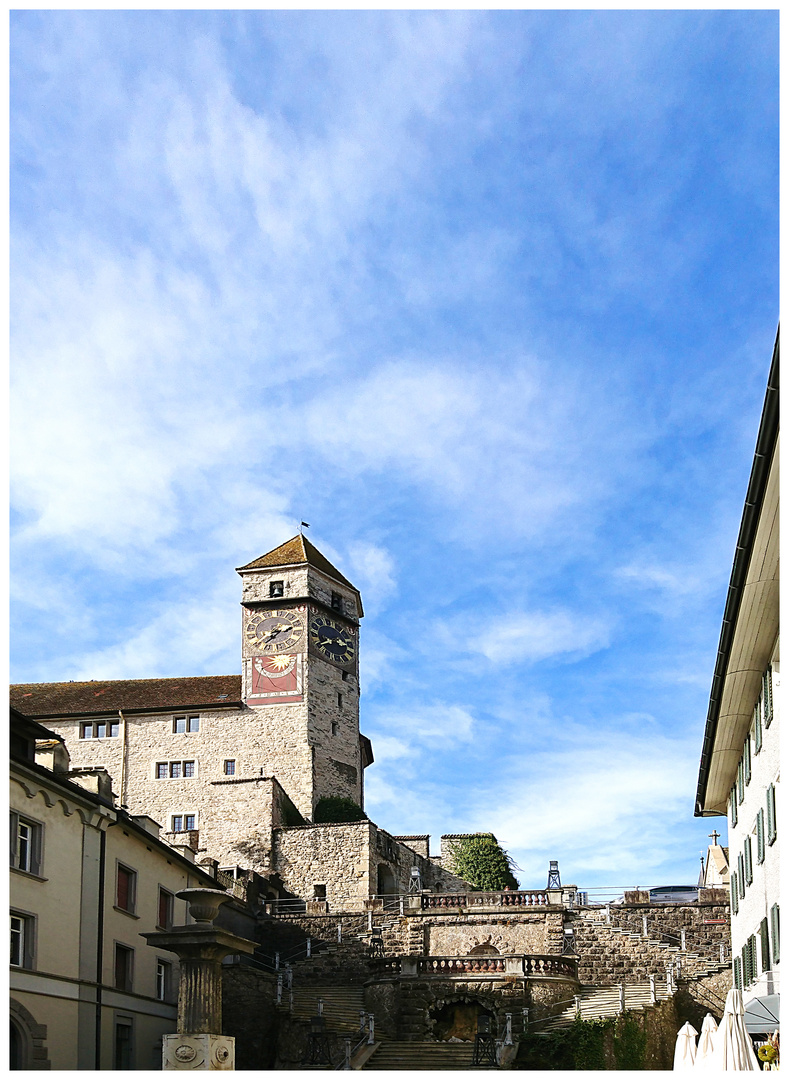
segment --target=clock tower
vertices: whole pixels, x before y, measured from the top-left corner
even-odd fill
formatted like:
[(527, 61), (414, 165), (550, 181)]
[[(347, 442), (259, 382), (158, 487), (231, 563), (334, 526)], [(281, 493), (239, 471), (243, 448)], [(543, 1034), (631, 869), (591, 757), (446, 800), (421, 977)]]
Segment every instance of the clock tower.
[(370, 741), (359, 733), (358, 639), (363, 608), (358, 590), (303, 536), (299, 535), (237, 570), (242, 579), (242, 698), (252, 714), (248, 719), (262, 737), (267, 759), (261, 768), (274, 775), (305, 818), (311, 819), (316, 803), (324, 796), (343, 796), (363, 806), (363, 769), (373, 761)]

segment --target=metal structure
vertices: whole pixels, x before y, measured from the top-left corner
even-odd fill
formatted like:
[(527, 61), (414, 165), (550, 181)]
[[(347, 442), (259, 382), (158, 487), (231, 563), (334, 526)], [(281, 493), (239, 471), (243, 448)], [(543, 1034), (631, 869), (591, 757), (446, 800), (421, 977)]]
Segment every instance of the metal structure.
[(563, 930), (563, 938), (562, 955), (576, 955), (574, 928), (571, 926), (566, 926)]
[(472, 1067), (490, 1066), (497, 1067), (496, 1043), (494, 1034), (491, 1029), (491, 1017), (486, 1015), (479, 1015), (477, 1021), (477, 1032), (475, 1036), (472, 1063)]
[(416, 894), (421, 893), (422, 889), (421, 874), (418, 866), (412, 866), (410, 876), (408, 890), (409, 894)]
[(382, 958), (384, 954), (383, 934), (381, 928), (374, 928), (371, 932), (369, 947), (371, 958)]
[(322, 1068), (331, 1067), (330, 1037), (325, 1028), (325, 1021), (322, 1015), (311, 1017), (306, 1050), (301, 1063), (301, 1068)]
[(561, 887), (559, 865), (557, 860), (551, 860), (549, 864), (549, 869), (547, 889), (560, 889)]

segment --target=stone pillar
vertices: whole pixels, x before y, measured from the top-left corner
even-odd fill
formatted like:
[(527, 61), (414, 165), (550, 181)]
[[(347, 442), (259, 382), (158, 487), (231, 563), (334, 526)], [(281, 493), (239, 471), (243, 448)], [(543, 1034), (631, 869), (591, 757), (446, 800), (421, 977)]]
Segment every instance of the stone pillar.
[(251, 954), (255, 948), (255, 942), (213, 926), (220, 905), (232, 898), (227, 892), (209, 889), (186, 889), (177, 894), (179, 898), (188, 900), (194, 924), (174, 927), (170, 930), (145, 933), (141, 935), (154, 947), (175, 953), (180, 960), (180, 973), (177, 1033), (163, 1037), (163, 1069), (196, 1070), (233, 1070), (235, 1058), (235, 1039), (221, 1034), (221, 961), (225, 956), (238, 953)]

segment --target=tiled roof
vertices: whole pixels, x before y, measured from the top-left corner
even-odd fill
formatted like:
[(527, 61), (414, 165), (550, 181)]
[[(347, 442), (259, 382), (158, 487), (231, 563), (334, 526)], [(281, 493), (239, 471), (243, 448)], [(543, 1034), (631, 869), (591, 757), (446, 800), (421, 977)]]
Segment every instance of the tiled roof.
[(307, 563), (331, 577), (357, 591), (350, 581), (325, 558), (303, 535), (299, 534), (266, 554), (237, 569), (241, 571), (270, 567), (275, 567)]
[(165, 709), (180, 709), (228, 705), (241, 702), (241, 675), (227, 675), (223, 676), (77, 682), (18, 684), (10, 688), (11, 705), (24, 716), (41, 718), (75, 715), (115, 713), (119, 710), (138, 711)]

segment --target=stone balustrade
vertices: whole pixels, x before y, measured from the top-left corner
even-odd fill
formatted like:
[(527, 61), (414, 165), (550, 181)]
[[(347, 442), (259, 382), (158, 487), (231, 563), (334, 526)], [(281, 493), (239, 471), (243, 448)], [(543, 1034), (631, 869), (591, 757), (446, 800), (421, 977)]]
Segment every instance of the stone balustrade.
[[(462, 893), (430, 894), (422, 894), (422, 910), (448, 908), (481, 909), (508, 907), (526, 908), (547, 906), (554, 901), (547, 890), (524, 890), (520, 891), (486, 891)], [(561, 903), (560, 896), (557, 901)]]
[(573, 957), (554, 955), (510, 955), (480, 954), (467, 956), (403, 956), (382, 958), (372, 962), (376, 974), (383, 977), (461, 977), (466, 978), (470, 975), (480, 977), (528, 976), (534, 978), (547, 978), (562, 977), (577, 979), (577, 961)]

